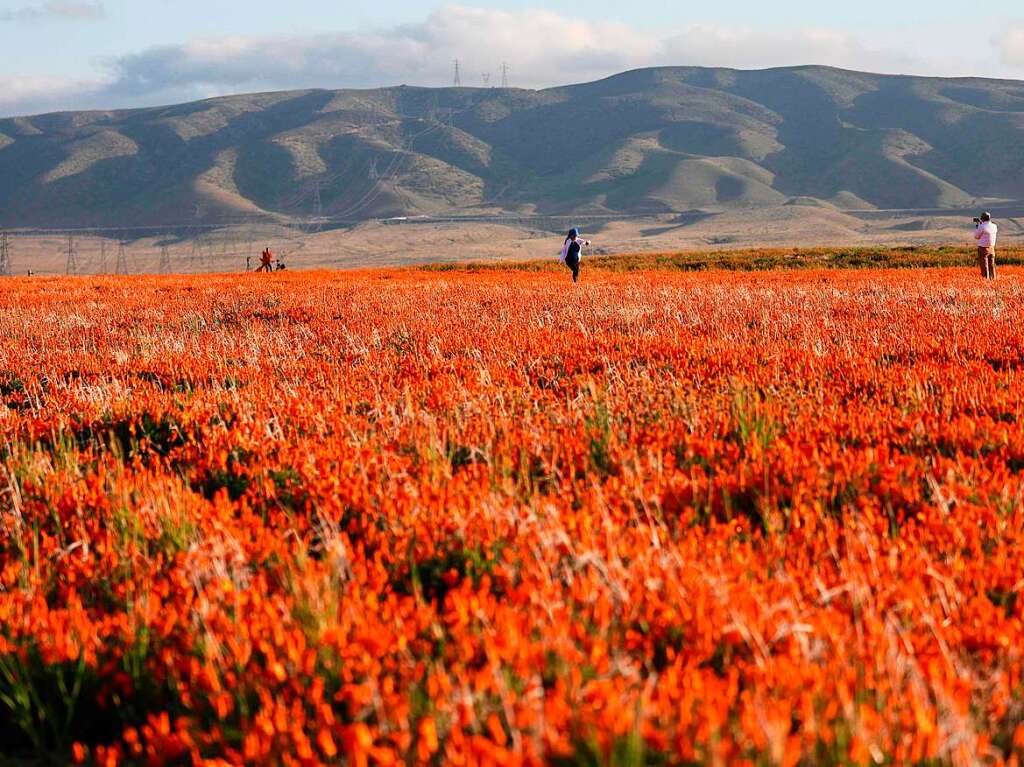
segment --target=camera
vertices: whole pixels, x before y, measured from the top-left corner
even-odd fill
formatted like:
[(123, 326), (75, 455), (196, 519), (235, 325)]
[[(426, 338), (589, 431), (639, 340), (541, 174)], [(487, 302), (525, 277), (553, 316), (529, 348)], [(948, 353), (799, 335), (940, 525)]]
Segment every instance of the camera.
[(981, 221), (980, 217), (975, 217), (973, 220), (973, 221), (976, 226), (979, 225), (980, 225)]

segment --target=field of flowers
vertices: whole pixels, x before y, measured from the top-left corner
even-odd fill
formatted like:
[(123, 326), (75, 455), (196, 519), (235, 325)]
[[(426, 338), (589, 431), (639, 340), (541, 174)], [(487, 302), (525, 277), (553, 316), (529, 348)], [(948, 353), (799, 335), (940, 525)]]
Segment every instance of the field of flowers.
[(1015, 764), (1024, 753), (1024, 505), (1024, 328), (1024, 269), (1006, 268), (993, 285), (962, 269), (735, 272), (587, 271), (575, 289), (564, 272), (461, 270), (128, 278), (8, 279), (0, 299), (0, 761), (117, 764), (443, 764), (678, 765)]

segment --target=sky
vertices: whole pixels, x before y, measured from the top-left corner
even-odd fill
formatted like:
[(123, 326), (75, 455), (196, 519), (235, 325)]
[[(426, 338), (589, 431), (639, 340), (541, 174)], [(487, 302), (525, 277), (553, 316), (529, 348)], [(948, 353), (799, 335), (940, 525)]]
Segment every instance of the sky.
[(660, 65), (693, 65), (744, 68), (815, 64), (886, 73), (1024, 79), (1024, 4), (1019, 0), (989, 0), (982, 15), (974, 5), (942, 0), (867, 0), (840, 3), (806, 0), (695, 2), (691, 0), (544, 0), (468, 0), (454, 4), (407, 0), (276, 0), (0, 0), (0, 117), (72, 109), (104, 109), (171, 104), (224, 94), (297, 88), (362, 88), (404, 84), (435, 86), (452, 84), (455, 59), (459, 59), (463, 85), (500, 84), (502, 63), (507, 63), (510, 86), (535, 88), (588, 81), (631, 68)]

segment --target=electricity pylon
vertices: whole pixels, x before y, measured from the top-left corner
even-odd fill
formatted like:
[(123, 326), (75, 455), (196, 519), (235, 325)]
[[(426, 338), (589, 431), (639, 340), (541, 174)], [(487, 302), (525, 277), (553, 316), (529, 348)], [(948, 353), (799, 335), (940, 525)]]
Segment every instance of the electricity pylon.
[(250, 265), (254, 250), (254, 239), (253, 224), (251, 221), (247, 228), (246, 262), (246, 271), (250, 271)]
[(460, 87), (462, 83), (461, 79), (460, 64), (459, 60), (455, 58), (454, 63), (454, 76), (453, 83), (454, 87)]
[(171, 271), (171, 265), (169, 253), (167, 245), (161, 246), (160, 255), (159, 270), (161, 274), (169, 274)]
[(119, 243), (117, 258), (115, 272), (118, 275), (124, 275), (128, 274), (128, 269), (125, 248), (125, 244), (122, 239)]
[(235, 238), (230, 229), (225, 229), (223, 238), (221, 256), (221, 264), (225, 264), (230, 263), (234, 259), (236, 248)]
[(98, 273), (105, 275), (108, 271), (106, 238), (100, 238), (100, 251), (99, 268)]
[(0, 231), (0, 276), (10, 276), (12, 273), (10, 259), (10, 251), (9, 236), (6, 231)]
[(314, 189), (314, 195), (313, 202), (315, 223), (314, 224), (314, 232), (319, 232), (322, 228), (322, 203), (320, 182), (316, 181)]
[(68, 236), (66, 250), (66, 264), (65, 275), (74, 275), (78, 274), (77, 252), (73, 234)]

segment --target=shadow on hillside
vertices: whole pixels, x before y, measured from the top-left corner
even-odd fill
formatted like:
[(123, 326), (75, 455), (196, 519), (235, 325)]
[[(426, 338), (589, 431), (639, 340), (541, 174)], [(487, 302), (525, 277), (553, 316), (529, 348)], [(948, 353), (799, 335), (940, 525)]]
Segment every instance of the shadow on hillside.
[(646, 237), (659, 235), (685, 228), (722, 215), (720, 212), (711, 212), (699, 210), (691, 210), (680, 214), (669, 222), (666, 226), (646, 228), (640, 231), (641, 235)]

